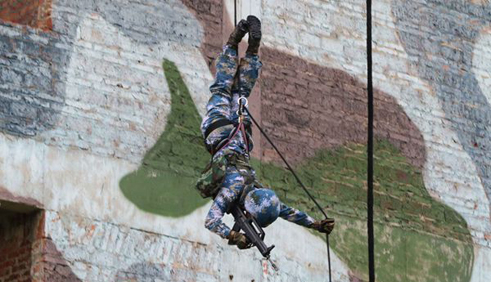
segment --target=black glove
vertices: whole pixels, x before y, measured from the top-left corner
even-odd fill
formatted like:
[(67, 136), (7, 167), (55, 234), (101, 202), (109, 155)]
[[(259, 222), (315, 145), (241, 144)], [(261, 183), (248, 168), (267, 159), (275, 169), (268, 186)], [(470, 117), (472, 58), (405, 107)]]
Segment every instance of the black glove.
[(247, 249), (251, 247), (251, 245), (248, 241), (246, 236), (244, 234), (232, 230), (227, 238), (228, 240), (229, 238), (228, 244), (231, 245), (238, 245), (236, 246), (240, 249)]
[(331, 233), (333, 229), (335, 224), (335, 220), (332, 218), (328, 218), (320, 221), (315, 221), (310, 227), (322, 233), (326, 233), (329, 234)]

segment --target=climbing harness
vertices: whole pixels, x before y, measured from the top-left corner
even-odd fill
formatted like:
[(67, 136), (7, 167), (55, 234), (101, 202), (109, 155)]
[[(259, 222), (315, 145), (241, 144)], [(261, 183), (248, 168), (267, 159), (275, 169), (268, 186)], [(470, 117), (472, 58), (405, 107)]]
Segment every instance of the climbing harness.
[(230, 133), (228, 137), (223, 140), (215, 146), (207, 145), (206, 142), (207, 137), (216, 129), (224, 126), (233, 125), (233, 123), (225, 119), (218, 120), (209, 126), (204, 135), (205, 145), (207, 149), (211, 154), (211, 158), (210, 161), (199, 177), (195, 187), (203, 198), (215, 197), (219, 190), (226, 174), (227, 166), (231, 165), (236, 167), (241, 175), (251, 184), (253, 183), (253, 177), (252, 168), (245, 157), (239, 156), (235, 154), (224, 153), (215, 157), (216, 154), (221, 150), (227, 147), (237, 135), (240, 132), (244, 141), (246, 153), (249, 154), (249, 146), (248, 135), (250, 135), (250, 127), (245, 125), (244, 118), (244, 109), (248, 104), (247, 97), (239, 97), (237, 102), (239, 105), (239, 109), (237, 110), (238, 118), (238, 123)]
[(239, 123), (236, 127), (231, 121), (225, 119), (221, 119), (213, 123), (209, 126), (205, 132), (204, 137), (205, 141), (209, 135), (216, 129), (229, 125), (234, 126), (234, 130), (231, 131), (230, 135), (219, 143), (214, 146), (205, 143), (206, 148), (211, 154), (213, 156), (221, 150), (221, 149), (226, 147), (237, 134), (238, 132), (242, 132), (244, 140), (246, 144), (246, 149), (249, 153), (249, 143), (248, 138), (251, 134), (251, 130), (249, 126), (245, 125), (244, 121), (239, 119)]

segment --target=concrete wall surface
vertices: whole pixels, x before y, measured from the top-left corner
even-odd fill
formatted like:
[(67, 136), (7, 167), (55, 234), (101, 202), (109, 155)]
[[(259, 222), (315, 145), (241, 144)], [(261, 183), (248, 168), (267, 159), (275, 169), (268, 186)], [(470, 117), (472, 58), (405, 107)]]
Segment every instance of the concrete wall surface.
[[(255, 249), (240, 251), (204, 228), (204, 219), (212, 203), (198, 195), (193, 184), (210, 158), (202, 144), (199, 128), (215, 71), (213, 62), (233, 28), (235, 9), (239, 20), (252, 13), (262, 19), (261, 75), (249, 102), (252, 113), (286, 156), (329, 215), (336, 218), (336, 227), (330, 237), (333, 281), (368, 281), (368, 266), (366, 229), (366, 1), (310, 0), (32, 0), (26, 1), (0, 0), (0, 228), (0, 281), (22, 281), (28, 271), (32, 281), (326, 281), (328, 273), (325, 241), (322, 235), (280, 219), (266, 229), (266, 243), (276, 245), (271, 258), (280, 268), (276, 272)], [(373, 41), (375, 104), (375, 248), (377, 281), (441, 281), (486, 282), (491, 275), (491, 3), (483, 0), (384, 0), (373, 3)], [(319, 219), (323, 217), (300, 189), (271, 146), (254, 127), (255, 145), (252, 162), (262, 183), (274, 189), (282, 201)], [(35, 211), (20, 210), (18, 205), (35, 207)], [(247, 46), (246, 40), (239, 47), (242, 54)], [(230, 215), (224, 221), (233, 225)]]

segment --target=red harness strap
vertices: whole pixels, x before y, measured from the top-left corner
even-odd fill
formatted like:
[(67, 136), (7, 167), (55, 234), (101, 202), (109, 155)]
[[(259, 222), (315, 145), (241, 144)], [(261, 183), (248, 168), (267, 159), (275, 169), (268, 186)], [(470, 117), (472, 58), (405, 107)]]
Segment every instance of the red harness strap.
[(240, 119), (241, 120), (237, 126), (235, 128), (233, 133), (232, 136), (228, 137), (226, 142), (224, 145), (220, 146), (215, 150), (217, 151), (212, 151), (212, 156), (219, 152), (219, 151), (227, 146), (235, 137), (238, 133), (239, 132), (241, 132), (243, 136), (242, 137), (244, 140), (246, 147), (247, 152), (249, 153), (249, 146), (247, 138), (247, 133), (245, 129), (245, 126), (242, 120)]

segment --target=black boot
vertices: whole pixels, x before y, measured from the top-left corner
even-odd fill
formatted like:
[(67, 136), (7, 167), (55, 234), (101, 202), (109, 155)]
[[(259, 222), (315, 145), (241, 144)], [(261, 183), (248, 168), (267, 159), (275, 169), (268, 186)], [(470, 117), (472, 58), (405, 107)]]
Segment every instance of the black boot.
[(246, 20), (241, 20), (237, 25), (234, 30), (230, 35), (229, 40), (228, 38), (227, 45), (228, 45), (237, 50), (238, 46), (238, 45), (242, 39), (248, 31), (249, 30), (248, 23)]
[(252, 15), (251, 15), (247, 17), (247, 22), (249, 26), (249, 36), (248, 43), (249, 45), (246, 51), (246, 55), (247, 54), (257, 55), (260, 45), (261, 35), (262, 37), (261, 28), (261, 24), (260, 20), (256, 17)]

